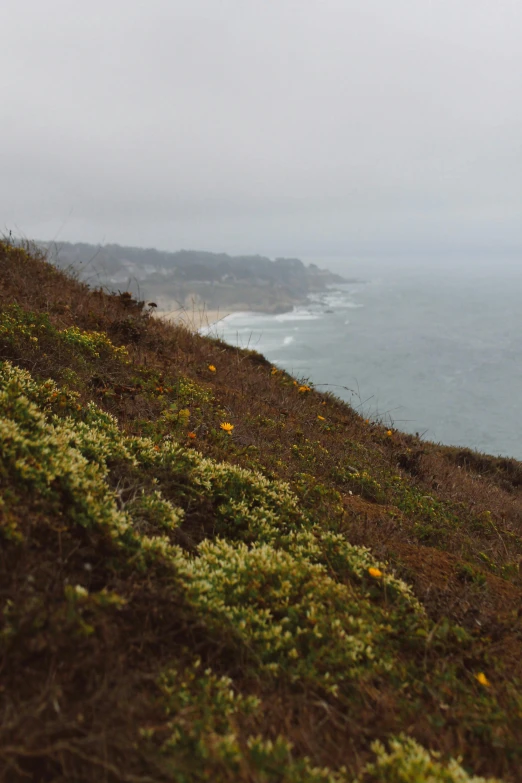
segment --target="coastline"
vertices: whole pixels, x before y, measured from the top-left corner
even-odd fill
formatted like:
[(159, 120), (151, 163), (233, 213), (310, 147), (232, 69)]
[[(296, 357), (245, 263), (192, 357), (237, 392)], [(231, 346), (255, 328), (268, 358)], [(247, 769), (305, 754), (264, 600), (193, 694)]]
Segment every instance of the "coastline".
[(243, 308), (239, 310), (229, 308), (221, 310), (219, 309), (212, 310), (208, 309), (194, 310), (188, 310), (184, 308), (178, 308), (173, 310), (158, 310), (154, 312), (154, 317), (165, 320), (171, 323), (182, 325), (193, 331), (198, 331), (216, 324), (223, 320), (234, 312), (239, 312), (244, 311), (248, 308)]
[(290, 304), (278, 305), (261, 309), (248, 307), (247, 305), (238, 305), (221, 309), (209, 309), (202, 307), (199, 309), (194, 308), (190, 310), (180, 307), (171, 310), (159, 309), (154, 312), (154, 317), (167, 320), (168, 322), (186, 326), (192, 331), (199, 331), (203, 329), (207, 329), (217, 324), (235, 313), (246, 313), (271, 315), (275, 315), (290, 312), (297, 306), (305, 305), (308, 299), (298, 302)]
[[(334, 290), (339, 290), (339, 284), (329, 284), (324, 289), (310, 292), (303, 298), (292, 301), (270, 303), (264, 306), (252, 306), (244, 302), (239, 302), (219, 308), (211, 308), (202, 303), (193, 302), (190, 308), (181, 306), (171, 309), (163, 307), (155, 310), (154, 316), (168, 321), (175, 324), (183, 325), (193, 331), (198, 332), (204, 330), (208, 331), (212, 327), (236, 313), (264, 315), (278, 315), (292, 312), (295, 308), (303, 307), (310, 304), (314, 296)], [(345, 283), (363, 283), (363, 280), (347, 280)]]

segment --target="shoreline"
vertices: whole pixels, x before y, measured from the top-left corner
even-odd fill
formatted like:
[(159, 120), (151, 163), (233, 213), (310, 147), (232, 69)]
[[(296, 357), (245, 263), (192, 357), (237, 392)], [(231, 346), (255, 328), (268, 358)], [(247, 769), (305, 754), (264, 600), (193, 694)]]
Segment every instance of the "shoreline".
[(192, 331), (198, 331), (204, 328), (208, 328), (220, 322), (235, 312), (243, 312), (247, 309), (234, 309), (212, 310), (190, 311), (183, 308), (178, 308), (174, 310), (158, 310), (154, 313), (154, 317), (167, 321), (173, 324), (184, 325)]
[[(198, 332), (216, 325), (230, 316), (238, 313), (264, 315), (269, 315), (273, 316), (291, 312), (297, 307), (303, 307), (310, 304), (310, 297), (317, 294), (334, 290), (339, 290), (337, 285), (332, 284), (327, 286), (324, 290), (311, 292), (303, 299), (289, 303), (275, 303), (264, 308), (260, 307), (252, 307), (245, 303), (240, 303), (221, 308), (208, 308), (202, 303), (197, 309), (194, 304), (190, 309), (179, 306), (174, 309), (156, 309), (154, 316), (174, 324), (184, 325), (192, 331)], [(365, 281), (359, 280), (350, 280), (345, 283), (360, 283)]]
[(302, 302), (297, 302), (292, 304), (276, 306), (270, 309), (252, 309), (246, 305), (242, 306), (241, 305), (220, 309), (214, 309), (188, 310), (182, 307), (171, 310), (158, 309), (154, 313), (154, 317), (165, 320), (171, 323), (183, 325), (193, 331), (199, 331), (202, 329), (207, 329), (219, 323), (234, 314), (241, 313), (247, 313), (269, 315), (277, 315), (290, 312), (296, 307), (303, 306), (307, 300)]

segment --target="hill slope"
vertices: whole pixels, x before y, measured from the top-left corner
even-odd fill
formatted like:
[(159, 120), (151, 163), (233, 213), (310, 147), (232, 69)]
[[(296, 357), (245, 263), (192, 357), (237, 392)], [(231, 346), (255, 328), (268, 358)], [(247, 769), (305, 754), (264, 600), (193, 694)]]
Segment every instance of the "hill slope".
[(88, 289), (35, 255), (3, 243), (0, 249), (0, 779), (7, 781), (308, 781), (465, 781), (472, 774), (519, 781), (522, 764), (522, 637), (520, 559), (522, 552), (522, 464), (431, 444), (364, 420), (347, 405), (270, 366), (264, 357), (159, 321), (128, 295), (112, 296)]

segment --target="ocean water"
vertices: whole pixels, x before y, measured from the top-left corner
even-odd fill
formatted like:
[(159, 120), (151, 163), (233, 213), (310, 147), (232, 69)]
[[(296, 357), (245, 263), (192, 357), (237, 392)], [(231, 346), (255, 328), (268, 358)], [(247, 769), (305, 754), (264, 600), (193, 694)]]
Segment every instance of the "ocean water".
[(343, 284), (310, 298), (308, 303), (280, 316), (236, 312), (209, 330), (231, 344), (257, 349), (276, 365), (353, 404), (362, 414), (435, 442), (466, 446), (489, 454), (522, 457), (522, 271), (519, 265), (501, 265), (395, 268), (390, 264), (383, 268), (362, 266), (343, 270), (345, 274), (364, 278), (364, 283)]

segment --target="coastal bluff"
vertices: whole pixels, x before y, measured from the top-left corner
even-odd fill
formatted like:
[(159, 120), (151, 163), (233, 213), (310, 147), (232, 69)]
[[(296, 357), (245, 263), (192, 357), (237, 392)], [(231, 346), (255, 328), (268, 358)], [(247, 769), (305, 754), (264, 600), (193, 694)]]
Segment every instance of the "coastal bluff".
[(352, 281), (314, 264), (305, 265), (300, 259), (279, 257), (274, 260), (261, 255), (232, 255), (192, 250), (182, 250), (175, 252), (121, 246), (116, 244), (97, 246), (89, 244), (64, 242), (57, 245), (40, 243), (54, 264), (63, 269), (73, 270), (81, 278), (113, 290), (130, 289), (141, 297), (153, 299), (161, 311), (210, 311), (231, 312), (241, 310), (250, 310), (271, 313), (281, 313), (305, 302), (309, 294), (324, 290), (329, 286)]

